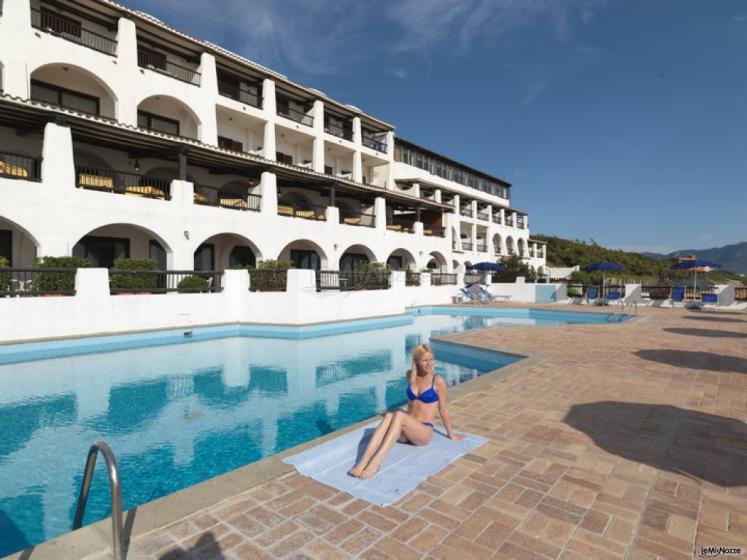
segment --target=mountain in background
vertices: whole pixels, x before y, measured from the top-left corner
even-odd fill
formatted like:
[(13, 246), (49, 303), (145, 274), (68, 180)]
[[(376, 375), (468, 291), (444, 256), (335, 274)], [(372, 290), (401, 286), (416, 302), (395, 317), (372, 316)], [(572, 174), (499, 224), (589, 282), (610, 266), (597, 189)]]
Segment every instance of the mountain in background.
[(687, 249), (675, 251), (669, 254), (647, 253), (641, 254), (657, 259), (667, 259), (694, 254), (699, 258), (709, 260), (721, 264), (723, 268), (745, 274), (747, 274), (747, 242), (742, 242), (736, 244), (728, 245), (721, 247), (705, 249)]

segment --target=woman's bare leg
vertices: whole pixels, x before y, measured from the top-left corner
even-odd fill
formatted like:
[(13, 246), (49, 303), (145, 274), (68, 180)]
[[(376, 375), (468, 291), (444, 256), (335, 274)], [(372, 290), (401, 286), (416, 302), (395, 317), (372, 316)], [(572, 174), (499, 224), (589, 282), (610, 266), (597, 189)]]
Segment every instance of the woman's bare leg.
[(381, 444), (391, 424), (394, 414), (391, 412), (387, 412), (372, 436), (364, 453), (354, 467), (348, 471), (348, 474), (355, 477), (359, 477)]
[(378, 449), (360, 475), (360, 479), (368, 479), (373, 477), (377, 472), (384, 458), (393, 446), (403, 435), (411, 442), (416, 445), (422, 445), (429, 442), (432, 436), (432, 429), (417, 421), (408, 414), (402, 411), (396, 411), (391, 421), (389, 428), (383, 441)]

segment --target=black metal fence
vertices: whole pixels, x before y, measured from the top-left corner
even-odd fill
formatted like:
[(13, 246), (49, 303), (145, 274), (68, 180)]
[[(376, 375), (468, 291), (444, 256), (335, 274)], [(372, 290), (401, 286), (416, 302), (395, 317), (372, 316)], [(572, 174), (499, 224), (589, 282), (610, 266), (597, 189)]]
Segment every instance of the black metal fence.
[(466, 284), (479, 283), (486, 283), (487, 276), (483, 273), (467, 272), (464, 277), (464, 281)]
[(166, 59), (165, 55), (148, 50), (138, 48), (138, 65), (143, 68), (147, 68), (172, 77), (184, 82), (199, 86), (201, 79), (201, 75), (197, 70), (184, 66), (175, 63)]
[(317, 272), (317, 290), (365, 290), (388, 289), (390, 286), (390, 272), (348, 271), (326, 271), (322, 270)]
[(277, 211), (278, 215), (292, 217), (314, 220), (325, 221), (326, 219), (326, 206), (309, 205), (299, 206), (280, 203), (277, 207)]
[(262, 104), (258, 89), (253, 90), (241, 84), (237, 84), (221, 80), (218, 80), (218, 88), (219, 94), (261, 109)]
[(76, 184), (78, 188), (138, 196), (166, 200), (170, 199), (170, 180), (151, 176), (135, 174), (128, 172), (76, 165)]
[(287, 269), (251, 269), (248, 271), (250, 278), (250, 291), (255, 292), (282, 292), (286, 291), (287, 283)]
[(9, 152), (0, 152), (0, 177), (37, 181), (41, 181), (41, 161), (40, 159)]
[(216, 293), (222, 291), (222, 271), (181, 271), (123, 270), (110, 269), (109, 274), (110, 294), (136, 293), (145, 294), (153, 294), (173, 292), (184, 293)]
[(421, 286), (421, 277), (419, 272), (411, 271), (407, 270), (405, 277), (405, 286)]
[(245, 210), (260, 211), (261, 195), (247, 194), (243, 194), (233, 191), (223, 190), (205, 186), (195, 185), (194, 202), (199, 205), (204, 205), (227, 208), (237, 210)]
[(52, 295), (65, 295), (70, 296), (75, 295), (75, 285), (76, 269), (38, 268), (1, 268), (0, 273), (0, 297), (22, 297)]
[(657, 300), (662, 300), (669, 299), (671, 294), (671, 286), (667, 285), (641, 285), (641, 297), (648, 299)]
[(79, 44), (106, 54), (116, 56), (117, 41), (111, 38), (83, 28), (79, 22), (65, 17), (62, 17), (49, 11), (42, 11), (32, 8), (31, 11), (31, 25), (35, 28), (50, 33)]
[(330, 123), (325, 123), (324, 131), (332, 135), (352, 141), (353, 139), (353, 135), (352, 130)]
[(392, 231), (398, 231), (408, 233), (414, 233), (414, 222), (410, 220), (396, 217), (397, 216), (393, 216), (388, 218), (386, 228)]
[(365, 136), (365, 134), (362, 138), (362, 144), (379, 152), (386, 153), (387, 149), (387, 144), (384, 142), (371, 137)]
[(307, 114), (301, 111), (287, 107), (277, 107), (277, 114), (285, 117), (296, 122), (309, 126), (313, 126), (314, 120), (313, 116)]
[(371, 212), (370, 213), (364, 212), (354, 215), (350, 215), (344, 216), (340, 215), (340, 223), (351, 225), (367, 227), (375, 227), (375, 213)]
[(457, 277), (456, 273), (451, 273), (431, 272), (431, 285), (437, 286), (446, 285), (456, 285), (457, 281)]

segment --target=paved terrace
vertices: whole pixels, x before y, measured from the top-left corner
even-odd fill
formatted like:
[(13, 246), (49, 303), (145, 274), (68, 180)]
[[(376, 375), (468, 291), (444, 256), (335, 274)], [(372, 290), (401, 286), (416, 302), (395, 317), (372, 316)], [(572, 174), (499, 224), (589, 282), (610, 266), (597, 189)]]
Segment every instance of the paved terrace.
[(452, 391), (451, 410), (456, 427), (488, 437), (491, 442), (452, 464), (392, 507), (378, 508), (290, 472), (131, 542), (128, 558), (215, 558), (238, 559), (273, 558), (419, 558), (614, 559), (689, 559), (705, 545), (747, 547), (747, 430), (745, 426), (747, 370), (747, 313), (642, 309), (637, 320), (625, 324), (510, 328), (486, 329), (449, 337), (470, 344), (533, 356), (502, 374), (481, 378)]

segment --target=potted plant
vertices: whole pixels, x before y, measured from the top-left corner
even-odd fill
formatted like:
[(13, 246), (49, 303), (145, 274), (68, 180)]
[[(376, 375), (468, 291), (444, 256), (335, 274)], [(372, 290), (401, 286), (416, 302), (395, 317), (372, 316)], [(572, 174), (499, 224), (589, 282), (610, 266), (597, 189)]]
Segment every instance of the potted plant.
[(196, 293), (209, 291), (209, 284), (208, 280), (201, 276), (195, 275), (189, 275), (181, 279), (177, 286), (178, 293)]
[(112, 269), (110, 272), (110, 288), (113, 293), (152, 293), (157, 290), (158, 286), (159, 275), (153, 272), (158, 271), (158, 266), (155, 260), (151, 259), (118, 258), (114, 260)]
[(36, 263), (36, 267), (40, 269), (33, 281), (32, 288), (32, 292), (43, 295), (75, 295), (75, 279), (77, 268), (86, 268), (90, 266), (90, 261), (86, 258), (74, 256), (53, 257), (49, 256), (37, 258)]

